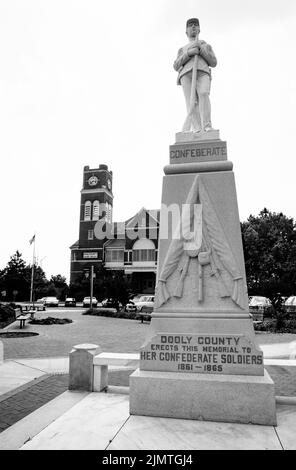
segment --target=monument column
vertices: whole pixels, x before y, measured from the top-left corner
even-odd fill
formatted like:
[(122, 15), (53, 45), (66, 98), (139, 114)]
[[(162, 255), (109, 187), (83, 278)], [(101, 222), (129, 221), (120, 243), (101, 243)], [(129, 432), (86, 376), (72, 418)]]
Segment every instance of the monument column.
[[(130, 414), (270, 425), (276, 425), (275, 395), (274, 384), (264, 367), (262, 351), (256, 345), (252, 318), (249, 313), (246, 277), (234, 175), (232, 162), (227, 159), (227, 143), (220, 139), (219, 131), (211, 127), (209, 97), (200, 96), (209, 93), (210, 66), (216, 66), (216, 58), (210, 45), (198, 39), (200, 22), (194, 18), (187, 21), (186, 30), (190, 43), (179, 50), (174, 66), (179, 74), (178, 79), (183, 87), (188, 113), (182, 132), (177, 133), (175, 143), (170, 146), (170, 162), (164, 169), (160, 226), (158, 266), (154, 310), (145, 342), (140, 351), (140, 367), (130, 377)], [(191, 80), (191, 95), (188, 88)]]
[(249, 313), (245, 269), (234, 176), (231, 162), (227, 160), (226, 142), (219, 139), (219, 131), (210, 131), (202, 135), (180, 133), (176, 135), (176, 143), (170, 147), (170, 164), (164, 168), (157, 280), (155, 299), (155, 307), (145, 343), (140, 349), (140, 368), (130, 376), (130, 414), (272, 425), (276, 424), (274, 384), (263, 365), (263, 353), (256, 345), (252, 319)]

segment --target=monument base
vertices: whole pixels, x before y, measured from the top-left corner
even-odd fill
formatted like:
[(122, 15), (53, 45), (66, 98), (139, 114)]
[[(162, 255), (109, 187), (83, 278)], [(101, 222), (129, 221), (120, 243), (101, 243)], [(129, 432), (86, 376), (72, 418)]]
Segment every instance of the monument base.
[(182, 142), (203, 141), (214, 140), (218, 140), (220, 139), (220, 135), (219, 130), (215, 129), (213, 129), (208, 131), (192, 132), (180, 132), (176, 133), (175, 138), (176, 136), (176, 143)]
[(228, 375), (217, 375), (163, 372), (153, 371), (142, 371), (138, 369), (130, 377), (130, 414), (137, 415), (202, 420), (221, 422), (229, 422), (266, 425), (276, 425), (275, 391), (274, 384), (266, 370), (264, 376)]

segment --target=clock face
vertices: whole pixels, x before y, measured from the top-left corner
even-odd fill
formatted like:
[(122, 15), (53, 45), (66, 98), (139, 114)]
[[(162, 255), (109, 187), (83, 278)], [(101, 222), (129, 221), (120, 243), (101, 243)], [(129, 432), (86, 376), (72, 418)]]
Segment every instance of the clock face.
[(109, 190), (111, 189), (111, 181), (109, 178), (107, 181), (107, 185)]
[(95, 176), (91, 176), (88, 180), (88, 184), (91, 186), (93, 186), (97, 184), (98, 182), (98, 178)]

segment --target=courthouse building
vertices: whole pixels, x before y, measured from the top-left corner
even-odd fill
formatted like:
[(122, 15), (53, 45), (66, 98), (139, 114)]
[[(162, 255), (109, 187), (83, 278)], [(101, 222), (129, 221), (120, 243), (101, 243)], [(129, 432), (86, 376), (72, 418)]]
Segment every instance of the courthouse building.
[(140, 293), (154, 293), (156, 276), (158, 245), (159, 223), (160, 210), (147, 210), (143, 208), (136, 214), (125, 222), (113, 222), (112, 218), (113, 210), (113, 176), (107, 165), (102, 164), (97, 168), (91, 169), (85, 165), (83, 172), (83, 186), (81, 192), (79, 231), (79, 240), (70, 247), (71, 253), (70, 282), (72, 283), (84, 276), (88, 277), (92, 266), (94, 267), (94, 273), (99, 276), (102, 267), (110, 271), (121, 271), (131, 280), (134, 291)]

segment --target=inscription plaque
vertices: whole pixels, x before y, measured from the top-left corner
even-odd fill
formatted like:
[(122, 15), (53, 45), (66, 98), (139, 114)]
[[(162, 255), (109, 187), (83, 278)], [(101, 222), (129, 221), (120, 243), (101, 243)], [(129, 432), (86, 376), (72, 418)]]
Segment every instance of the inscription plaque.
[(155, 336), (145, 345), (140, 349), (140, 369), (173, 372), (225, 374), (258, 375), (264, 375), (263, 358), (263, 353), (245, 336), (240, 334), (236, 335), (230, 334), (229, 335), (211, 334), (207, 335), (185, 334), (160, 333)]
[(188, 143), (176, 144), (170, 146), (170, 164), (183, 163), (213, 161), (222, 161), (227, 160), (227, 149), (225, 141), (218, 140), (216, 141), (208, 141)]

